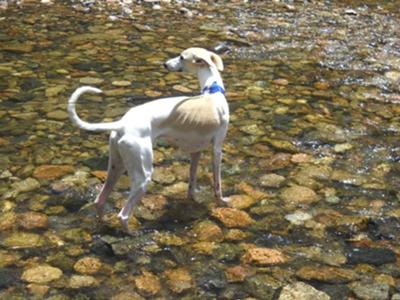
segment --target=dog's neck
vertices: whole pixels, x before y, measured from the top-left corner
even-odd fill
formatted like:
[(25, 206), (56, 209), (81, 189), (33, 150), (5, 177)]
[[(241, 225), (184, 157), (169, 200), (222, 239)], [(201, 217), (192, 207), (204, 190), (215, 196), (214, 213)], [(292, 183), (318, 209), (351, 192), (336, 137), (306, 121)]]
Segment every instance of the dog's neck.
[(208, 88), (212, 86), (215, 83), (219, 86), (224, 90), (224, 86), (220, 74), (216, 68), (214, 67), (208, 67), (204, 68), (200, 68), (197, 75), (200, 83), (201, 92)]

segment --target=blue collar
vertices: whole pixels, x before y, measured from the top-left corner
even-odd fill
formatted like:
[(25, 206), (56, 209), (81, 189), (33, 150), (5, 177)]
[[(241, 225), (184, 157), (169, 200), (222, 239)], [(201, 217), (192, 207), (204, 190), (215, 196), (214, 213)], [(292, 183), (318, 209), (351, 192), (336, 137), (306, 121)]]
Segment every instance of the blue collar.
[(207, 87), (207, 86), (203, 88), (202, 93), (203, 94), (212, 94), (220, 92), (223, 94), (225, 94), (225, 92), (224, 88), (219, 85), (218, 84), (216, 81), (214, 81), (211, 86)]

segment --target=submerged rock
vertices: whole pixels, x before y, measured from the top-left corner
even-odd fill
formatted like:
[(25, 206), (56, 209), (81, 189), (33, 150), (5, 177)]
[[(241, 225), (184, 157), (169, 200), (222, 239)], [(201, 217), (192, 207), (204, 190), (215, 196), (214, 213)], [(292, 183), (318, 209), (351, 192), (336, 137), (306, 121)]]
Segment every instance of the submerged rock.
[(231, 228), (232, 227), (246, 227), (255, 222), (254, 221), (245, 211), (243, 211), (233, 208), (216, 208), (212, 210), (211, 215), (216, 218), (220, 221), (227, 227)]
[(77, 289), (95, 286), (99, 286), (99, 282), (93, 276), (85, 275), (72, 275), (69, 281), (69, 287), (73, 289)]
[(327, 283), (347, 283), (358, 279), (357, 273), (353, 270), (334, 267), (328, 266), (305, 266), (296, 271), (296, 276), (304, 280), (309, 281), (314, 280)]
[(135, 277), (134, 281), (137, 289), (139, 290), (139, 292), (145, 296), (153, 296), (159, 293), (161, 289), (161, 285), (159, 280), (157, 276), (150, 272), (145, 270), (142, 270), (142, 275)]
[(256, 248), (251, 248), (246, 250), (245, 254), (240, 258), (243, 263), (259, 265), (272, 265), (279, 264), (287, 262), (287, 259), (285, 255), (280, 251), (275, 249), (267, 248), (260, 248), (254, 247)]
[(4, 246), (15, 249), (19, 249), (34, 248), (44, 246), (46, 241), (42, 236), (34, 233), (20, 232), (14, 232), (13, 234), (8, 237), (4, 239), (3, 244)]
[(315, 202), (318, 201), (318, 197), (316, 193), (311, 189), (307, 187), (301, 186), (293, 186), (283, 190), (280, 195), (285, 204), (291, 206), (295, 206), (305, 204), (310, 204)]
[(297, 283), (290, 284), (285, 286), (282, 290), (278, 299), (279, 300), (299, 300), (297, 299), (306, 300), (312, 300), (316, 299), (321, 300), (328, 300), (332, 298), (327, 295), (327, 294), (314, 288), (314, 287), (303, 282), (295, 282)]
[(74, 268), (76, 272), (83, 274), (94, 274), (98, 272), (102, 266), (100, 259), (93, 257), (85, 257), (80, 259), (75, 263)]
[(28, 269), (24, 271), (21, 277), (22, 280), (33, 283), (47, 283), (51, 281), (59, 279), (63, 274), (63, 273), (60, 269), (56, 268), (46, 265), (41, 265), (43, 266), (38, 266)]
[(357, 297), (364, 300), (384, 300), (388, 299), (389, 293), (389, 285), (380, 283), (360, 282), (354, 282), (349, 285), (350, 288)]
[(167, 280), (167, 284), (171, 290), (175, 293), (181, 293), (193, 287), (193, 280), (188, 270), (184, 268), (179, 268), (177, 269), (173, 269), (167, 270), (164, 272), (164, 276), (165, 276)]
[(347, 259), (349, 264), (368, 264), (377, 266), (389, 263), (392, 263), (396, 262), (396, 254), (392, 250), (385, 248), (351, 248), (346, 254)]
[(48, 220), (48, 216), (42, 213), (34, 212), (25, 212), (27, 213), (20, 214), (18, 217), (18, 225), (25, 229), (43, 228), (47, 228), (48, 226), (49, 221)]

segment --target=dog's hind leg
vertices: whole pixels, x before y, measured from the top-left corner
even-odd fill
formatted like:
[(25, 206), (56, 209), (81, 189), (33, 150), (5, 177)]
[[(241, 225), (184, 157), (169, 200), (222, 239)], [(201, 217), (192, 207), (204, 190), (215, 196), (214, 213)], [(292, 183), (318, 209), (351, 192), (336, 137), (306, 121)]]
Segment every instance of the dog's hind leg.
[(122, 158), (118, 150), (118, 143), (117, 145), (118, 139), (117, 132), (113, 131), (110, 135), (109, 148), (109, 158), (107, 176), (104, 184), (101, 191), (97, 197), (95, 201), (95, 205), (98, 218), (101, 219), (103, 215), (104, 205), (108, 196), (111, 193), (112, 189), (118, 180), (125, 170)]
[(146, 187), (151, 180), (151, 176), (153, 171), (153, 158), (152, 141), (150, 137), (139, 138), (130, 136), (124, 139), (119, 142), (119, 150), (125, 166), (131, 179), (131, 189), (129, 197), (125, 205), (118, 215), (123, 226), (126, 232), (130, 233), (128, 226), (128, 220), (134, 207), (140, 200), (146, 192)]

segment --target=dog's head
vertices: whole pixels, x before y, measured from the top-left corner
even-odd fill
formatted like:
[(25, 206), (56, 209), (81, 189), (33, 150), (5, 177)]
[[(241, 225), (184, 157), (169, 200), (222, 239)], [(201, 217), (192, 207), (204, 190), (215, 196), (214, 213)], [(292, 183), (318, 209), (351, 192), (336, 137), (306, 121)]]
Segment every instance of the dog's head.
[(202, 48), (188, 48), (182, 52), (179, 56), (174, 58), (167, 61), (164, 65), (169, 71), (184, 71), (192, 73), (197, 73), (200, 68), (214, 68), (219, 71), (223, 71), (223, 64), (222, 60), (220, 56), (212, 52)]

